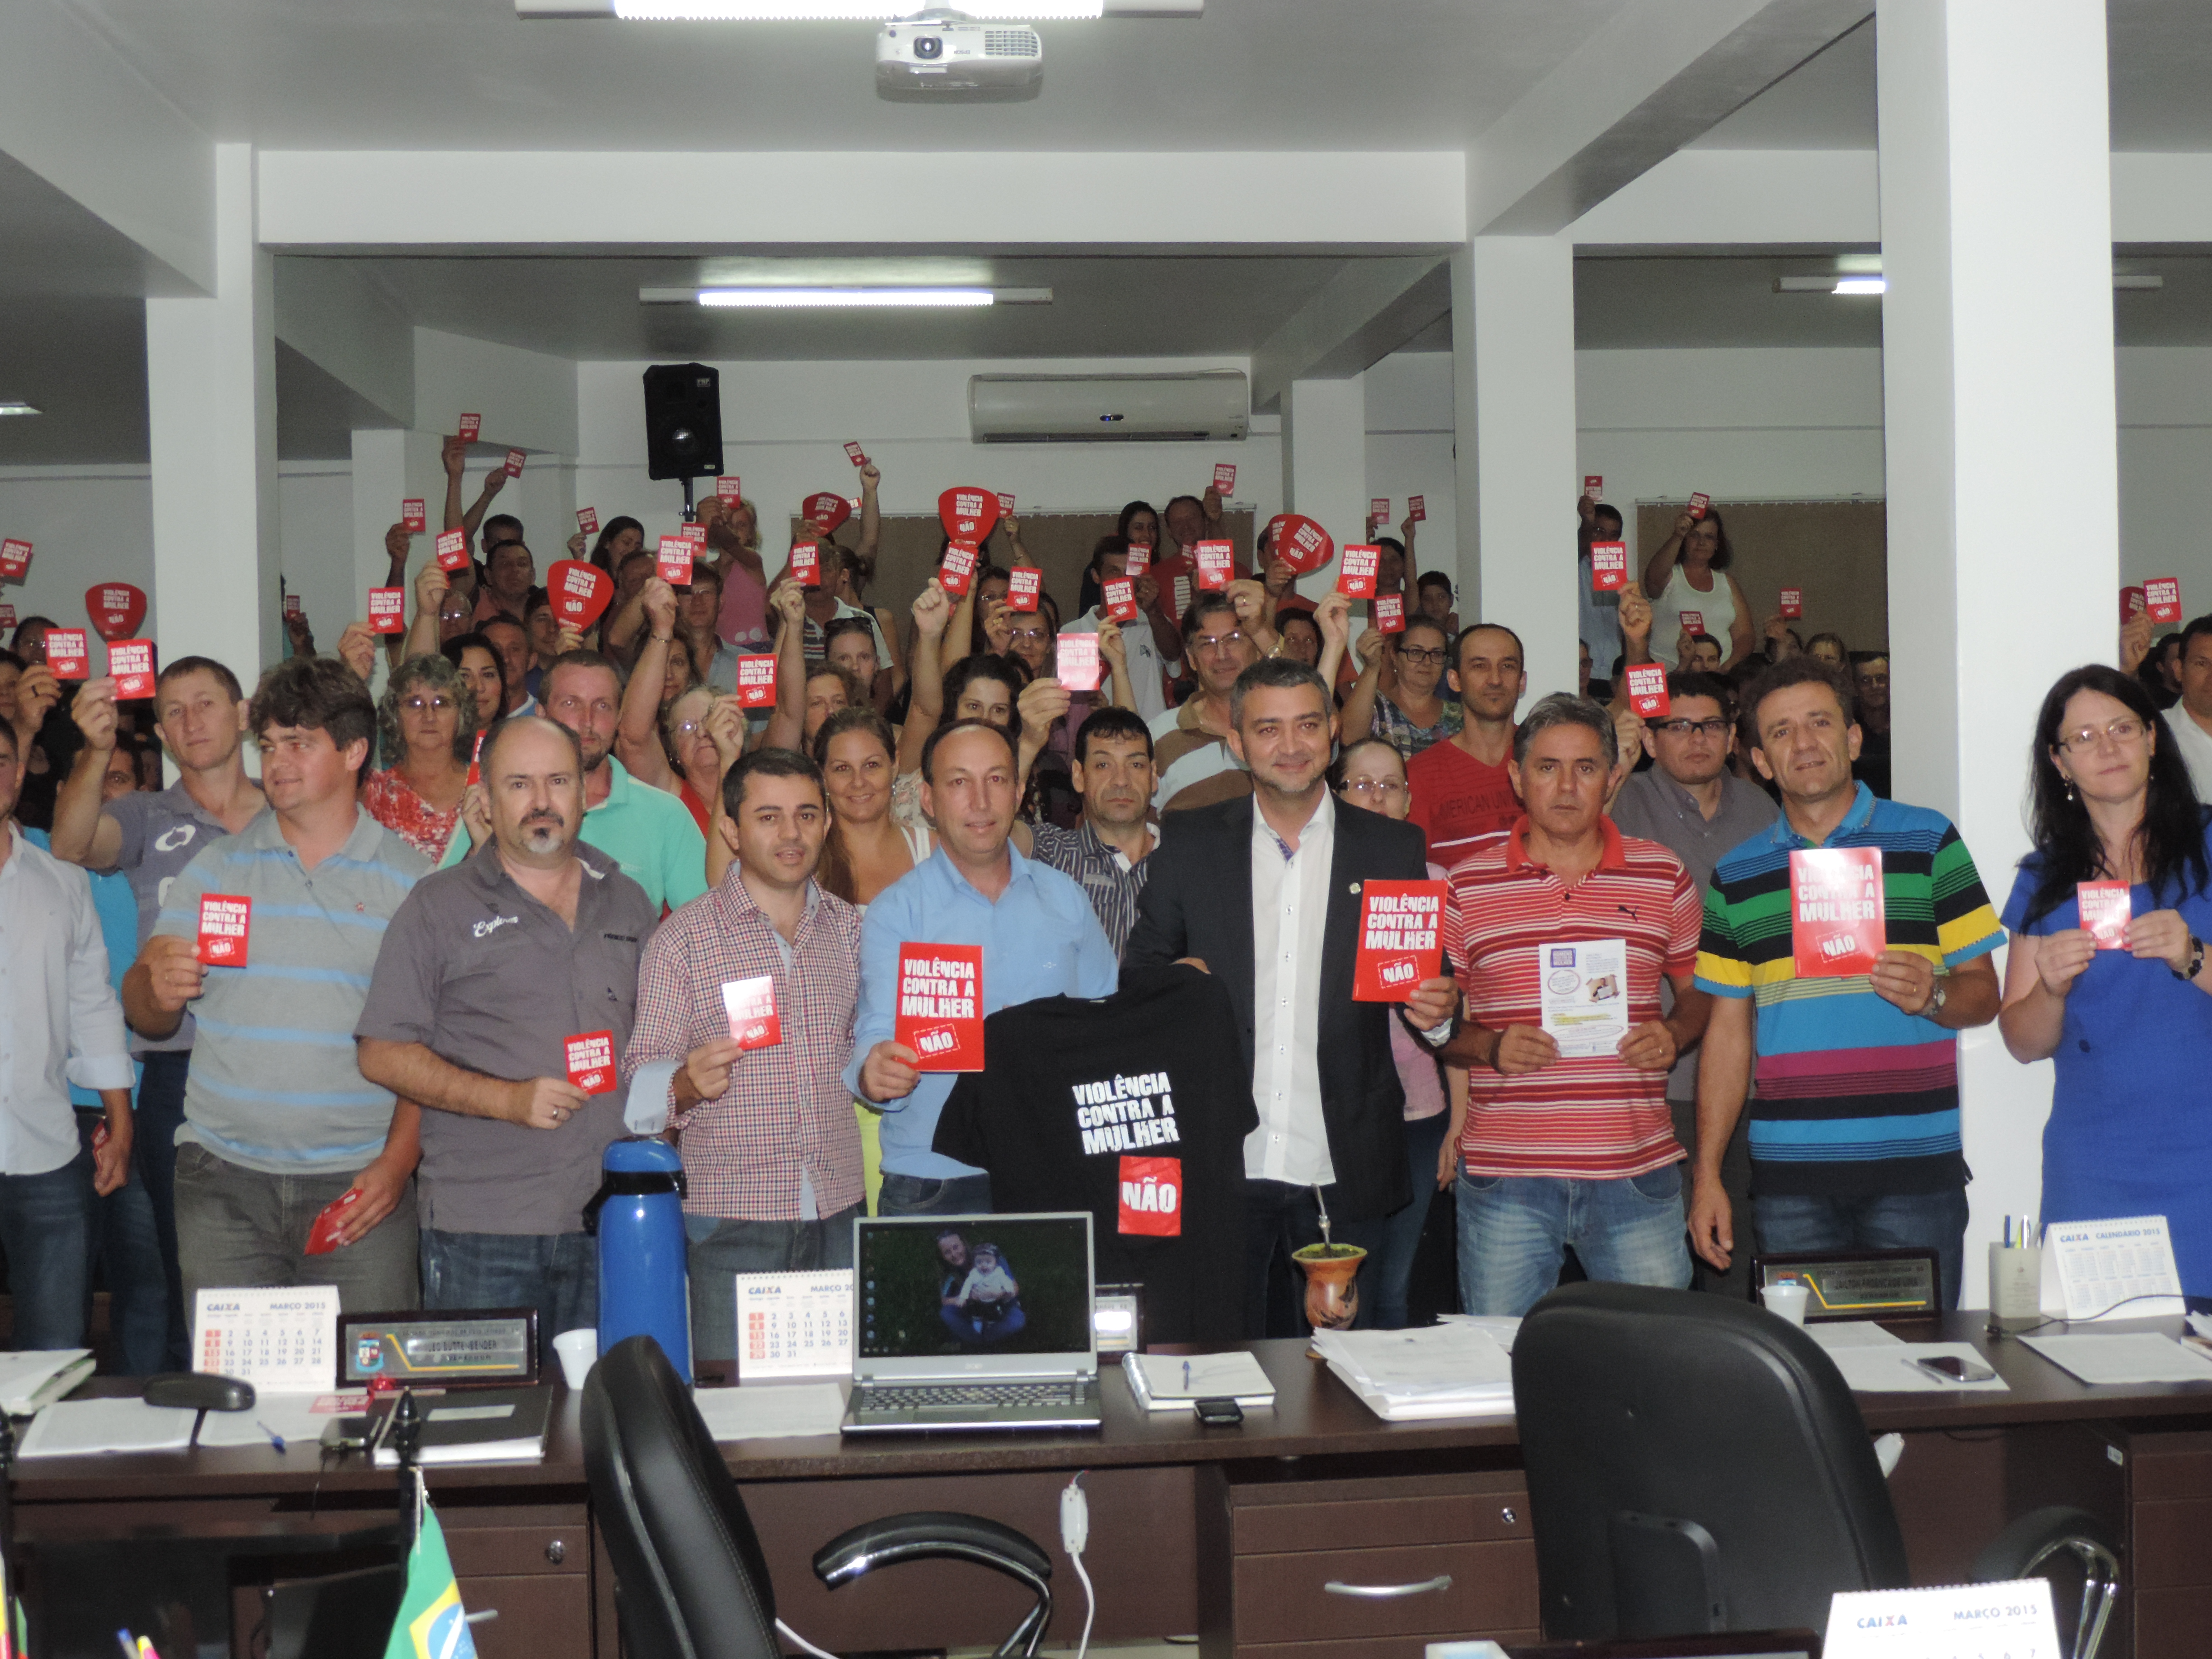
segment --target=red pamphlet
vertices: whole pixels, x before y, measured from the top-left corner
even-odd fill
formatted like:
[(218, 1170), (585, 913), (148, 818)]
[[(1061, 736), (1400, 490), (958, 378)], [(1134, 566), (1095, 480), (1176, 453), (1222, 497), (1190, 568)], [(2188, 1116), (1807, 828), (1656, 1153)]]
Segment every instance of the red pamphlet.
[(248, 962), (252, 904), (251, 897), (205, 892), (200, 901), (198, 925), (197, 958), (206, 965), (243, 966)]
[(467, 785), (481, 784), (481, 754), (489, 727), (485, 726), (477, 732), (473, 740), (471, 763), (465, 780)]
[(1404, 1002), (1409, 999), (1416, 985), (1442, 971), (1441, 921), (1448, 884), (1440, 880), (1369, 880), (1362, 884), (1362, 910), (1352, 994), (1354, 1001)]
[(802, 504), (802, 517), (825, 536), (832, 533), (851, 516), (852, 508), (846, 497), (833, 492), (823, 491), (809, 495)]
[(1124, 1235), (1180, 1237), (1182, 1205), (1182, 1164), (1179, 1158), (1124, 1154), (1119, 1159), (1119, 1218), (1116, 1231)]
[(1645, 719), (1662, 718), (1670, 713), (1670, 701), (1666, 684), (1666, 671), (1663, 665), (1656, 663), (1629, 666), (1626, 671), (1626, 681), (1631, 705), (1634, 713)]
[(1389, 518), (1389, 498), (1370, 498), (1369, 518), (1371, 521), (1379, 523), (1387, 522)]
[(2145, 590), (2141, 585), (2124, 586), (2120, 591), (2120, 609), (2121, 621), (2124, 623), (2142, 612), (2146, 608)]
[(520, 477), (526, 459), (526, 453), (520, 449), (510, 448), (507, 453), (504, 464), (504, 469), (507, 477), (511, 478)]
[(459, 570), (471, 562), (466, 531), (461, 527), (440, 532), (434, 544), (435, 561), (441, 568), (449, 572)]
[(1404, 631), (1406, 625), (1405, 599), (1403, 594), (1389, 594), (1376, 596), (1371, 602), (1372, 622), (1375, 627), (1386, 635)]
[(559, 622), (579, 631), (590, 628), (607, 608), (614, 592), (613, 581), (606, 574), (586, 561), (562, 560), (556, 562), (548, 571), (547, 591)]
[(707, 539), (707, 527), (703, 523), (696, 520), (679, 525), (675, 533), (691, 544), (695, 549), (705, 546)]
[(2124, 949), (2125, 945), (2124, 933), (2131, 918), (2131, 890), (2126, 882), (2103, 881), (2076, 884), (2081, 926), (2093, 936), (2100, 951)]
[(1686, 609), (1679, 611), (1679, 619), (1680, 627), (1693, 635), (1705, 631), (1705, 620), (1701, 611)]
[(564, 1042), (564, 1056), (568, 1080), (588, 1094), (607, 1093), (617, 1088), (617, 1074), (611, 1030), (572, 1036)]
[(1150, 568), (1153, 550), (1150, 544), (1133, 544), (1127, 548), (1125, 555), (1124, 573), (1127, 576), (1133, 578), (1146, 574)]
[(331, 1253), (340, 1247), (340, 1229), (345, 1218), (366, 1196), (364, 1189), (356, 1187), (349, 1188), (320, 1211), (312, 1224), (309, 1235), (303, 1247), (303, 1255), (320, 1255)]
[(369, 588), (368, 597), (368, 621), (372, 632), (382, 635), (403, 633), (405, 628), (404, 609), (405, 588), (380, 586)]
[(787, 569), (793, 580), (807, 587), (817, 587), (822, 582), (822, 574), (819, 545), (813, 541), (793, 544), (788, 554)]
[(426, 504), (424, 500), (410, 498), (402, 501), (401, 523), (410, 534), (423, 533), (427, 528)]
[(1694, 492), (1688, 497), (1688, 509), (1693, 520), (1703, 520), (1710, 507), (1710, 495), (1700, 492)]
[(1797, 619), (1802, 617), (1802, 589), (1790, 587), (1781, 589), (1779, 594), (1779, 615), (1785, 619)]
[(295, 593), (286, 593), (283, 601), (283, 612), (288, 618), (296, 618), (304, 615), (301, 597)]
[(1129, 577), (1107, 579), (1102, 585), (1108, 617), (1120, 624), (1134, 621), (1139, 614), (1138, 604), (1134, 595), (1134, 581)]
[(1881, 853), (1878, 848), (1801, 849), (1790, 854), (1793, 957), (1797, 977), (1855, 976), (1869, 973), (1886, 948), (1885, 905)]
[(482, 427), (482, 418), (479, 413), (463, 413), (459, 417), (458, 427), (458, 435), (463, 441), (472, 443), (478, 440)]
[(1625, 586), (1627, 577), (1627, 552), (1624, 542), (1594, 542), (1590, 544), (1591, 586), (1594, 592), (1619, 591)]
[(584, 507), (577, 509), (576, 517), (579, 531), (583, 533), (589, 534), (596, 533), (599, 528), (599, 520), (595, 507)]
[(780, 1019), (775, 1005), (772, 976), (765, 975), (723, 982), (721, 991), (729, 1022), (730, 1036), (744, 1050), (779, 1045), (781, 1040)]
[(86, 610), (95, 631), (105, 640), (112, 641), (136, 635), (149, 606), (145, 594), (131, 584), (105, 581), (88, 589), (85, 596)]
[(1196, 568), (1194, 586), (1200, 590), (1218, 591), (1225, 589), (1234, 576), (1234, 554), (1232, 543), (1224, 538), (1197, 541), (1193, 549)]
[(2143, 585), (2143, 592), (2149, 618), (2154, 623), (2164, 624), (2179, 622), (2183, 617), (2179, 580), (2172, 577), (2147, 579)]
[(1336, 592), (1349, 598), (1361, 599), (1372, 599), (1376, 594), (1379, 568), (1380, 547), (1368, 544), (1350, 544), (1341, 550)]
[(843, 447), (852, 464), (857, 468), (867, 465), (867, 459), (860, 445), (856, 441), (847, 441)]
[(1013, 493), (1002, 491), (997, 493), (997, 500), (1002, 517), (1011, 517), (1014, 513), (1016, 496)]
[(1214, 493), (1225, 501), (1233, 494), (1237, 471), (1235, 464), (1215, 464), (1212, 474), (1212, 488)]
[(117, 680), (116, 697), (125, 702), (155, 696), (156, 676), (155, 642), (145, 638), (110, 641), (108, 647), (108, 673)]
[[(0, 603), (0, 629), (13, 629), (17, 621), (15, 605), (11, 603)], [(297, 613), (291, 607), (295, 602), (288, 599), (288, 615)]]
[(1011, 609), (1017, 613), (1030, 613), (1038, 611), (1042, 589), (1042, 571), (1036, 567), (1018, 567), (1010, 571), (1007, 599)]
[(1584, 496), (1595, 500), (1601, 495), (1603, 486), (1603, 475), (1584, 475), (1583, 481), (1583, 493)]
[(908, 943), (900, 948), (895, 1040), (918, 1055), (916, 1068), (925, 1073), (981, 1071), (984, 1064), (984, 1024), (981, 992), (981, 947)]
[(88, 631), (82, 629), (48, 629), (46, 640), (46, 664), (56, 678), (64, 681), (89, 678), (89, 659)]
[(1425, 495), (1416, 495), (1408, 497), (1408, 515), (1415, 523), (1426, 520)]
[(977, 562), (978, 550), (974, 545), (957, 541), (948, 544), (939, 568), (940, 586), (947, 595), (956, 599), (966, 595), (969, 590)]
[(656, 549), (656, 573), (661, 580), (676, 587), (686, 587), (691, 583), (694, 558), (694, 543), (681, 535), (669, 534), (659, 538)]
[(1095, 692), (1102, 683), (1102, 665), (1097, 635), (1091, 633), (1061, 633), (1055, 641), (1054, 678), (1063, 688), (1073, 692)]
[(950, 538), (980, 544), (988, 537), (1000, 514), (996, 493), (973, 487), (957, 487), (943, 491), (939, 497), (939, 520)]
[(1279, 515), (1270, 523), (1273, 533), (1269, 543), (1270, 556), (1285, 560), (1300, 574), (1310, 574), (1328, 562), (1334, 553), (1334, 544), (1327, 532), (1313, 520), (1294, 514)]
[(31, 561), (33, 544), (27, 540), (11, 538), (0, 540), (0, 579), (20, 580), (27, 573)]
[(740, 707), (746, 708), (767, 708), (775, 706), (777, 682), (775, 657), (767, 654), (741, 656), (736, 665), (736, 695)]
[(716, 495), (722, 501), (734, 503), (741, 499), (741, 477), (732, 475), (726, 475), (716, 477)]

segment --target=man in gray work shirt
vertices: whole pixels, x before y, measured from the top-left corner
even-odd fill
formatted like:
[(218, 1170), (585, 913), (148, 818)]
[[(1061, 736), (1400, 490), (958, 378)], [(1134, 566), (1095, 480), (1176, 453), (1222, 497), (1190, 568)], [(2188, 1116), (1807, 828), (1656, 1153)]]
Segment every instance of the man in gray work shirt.
[[(494, 727), (479, 759), (492, 821), (492, 842), (455, 867), (428, 876), (392, 920), (356, 1030), (362, 1074), (423, 1105), (419, 1195), (423, 1302), (430, 1309), (535, 1306), (546, 1354), (555, 1334), (596, 1322), (596, 1260), (582, 1226), (582, 1210), (599, 1184), (602, 1152), (624, 1130), (617, 1069), (633, 1024), (640, 956), (657, 908), (611, 857), (577, 839), (584, 812), (584, 765), (575, 735), (546, 718), (517, 716)], [(605, 1061), (598, 1077), (574, 1071), (569, 1052), (574, 1040), (597, 1036)]]
[[(1701, 894), (1708, 889), (1718, 859), (1773, 823), (1778, 810), (1765, 792), (1732, 775), (1726, 765), (1735, 744), (1729, 687), (1716, 675), (1677, 671), (1668, 675), (1669, 714), (1645, 722), (1642, 742), (1656, 764), (1629, 777), (1609, 811), (1621, 833), (1657, 842), (1676, 854)], [(1667, 1094), (1679, 1140), (1695, 1158), (1698, 1049), (1680, 1057), (1668, 1076)], [(1745, 1113), (1723, 1158), (1723, 1175), (1737, 1224), (1748, 1226), (1749, 1164)], [(1700, 1261), (1695, 1261), (1698, 1287), (1741, 1297), (1747, 1294), (1748, 1252), (1738, 1251), (1728, 1274), (1718, 1274)]]

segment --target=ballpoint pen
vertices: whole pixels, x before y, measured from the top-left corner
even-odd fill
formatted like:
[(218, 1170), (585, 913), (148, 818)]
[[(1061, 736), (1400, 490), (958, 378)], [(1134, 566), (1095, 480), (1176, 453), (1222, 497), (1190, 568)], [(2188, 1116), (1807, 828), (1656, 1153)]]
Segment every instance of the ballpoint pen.
[(139, 1650), (131, 1632), (126, 1629), (118, 1629), (116, 1637), (125, 1659), (139, 1659)]
[(1186, 1360), (1182, 1366), (1182, 1382), (1184, 1389), (1188, 1392), (1191, 1385), (1191, 1365), (1189, 1361)]
[(268, 1438), (275, 1449), (282, 1455), (287, 1452), (287, 1443), (285, 1439), (258, 1418), (255, 1424)]

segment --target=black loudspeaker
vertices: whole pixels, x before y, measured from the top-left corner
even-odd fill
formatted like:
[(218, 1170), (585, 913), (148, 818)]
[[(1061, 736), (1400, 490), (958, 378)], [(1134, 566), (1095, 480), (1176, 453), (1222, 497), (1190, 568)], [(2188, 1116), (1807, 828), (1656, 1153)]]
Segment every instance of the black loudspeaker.
[(691, 478), (720, 475), (723, 470), (718, 369), (696, 363), (649, 366), (643, 377), (650, 478), (656, 480)]

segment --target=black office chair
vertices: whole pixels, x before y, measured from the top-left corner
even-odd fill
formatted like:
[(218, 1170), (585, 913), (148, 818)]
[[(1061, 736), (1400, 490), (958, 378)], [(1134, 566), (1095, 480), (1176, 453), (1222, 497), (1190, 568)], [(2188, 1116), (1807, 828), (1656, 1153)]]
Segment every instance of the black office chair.
[[(1907, 1586), (1911, 1582), (1900, 1528), (1863, 1417), (1834, 1362), (1801, 1329), (1756, 1306), (1711, 1295), (1611, 1283), (1562, 1286), (1539, 1303), (1522, 1324), (1511, 1352), (1515, 1396), (1537, 1553), (1543, 1626), (1551, 1639), (1620, 1639), (1765, 1630), (1825, 1629), (1832, 1593)], [(1975, 1583), (2026, 1577), (2063, 1549), (2081, 1564), (2084, 1588), (2074, 1649), (2077, 1659), (2093, 1656), (2117, 1589), (2118, 1556), (2106, 1527), (2085, 1510), (2053, 1507), (2027, 1514), (2003, 1529), (1975, 1564)]]
[[(652, 1337), (627, 1338), (599, 1358), (586, 1381), (582, 1409), (586, 1468), (595, 1511), (615, 1570), (621, 1634), (629, 1659), (781, 1659), (773, 1590), (763, 1555), (738, 1491), (679, 1377)], [(833, 1589), (878, 1567), (930, 1558), (966, 1560), (1001, 1571), (1029, 1588), (1038, 1599), (998, 1652), (1033, 1656), (1052, 1614), (1049, 1559), (1022, 1534), (985, 1517), (917, 1511), (855, 1527), (823, 1547), (812, 1559), (815, 1574)]]

